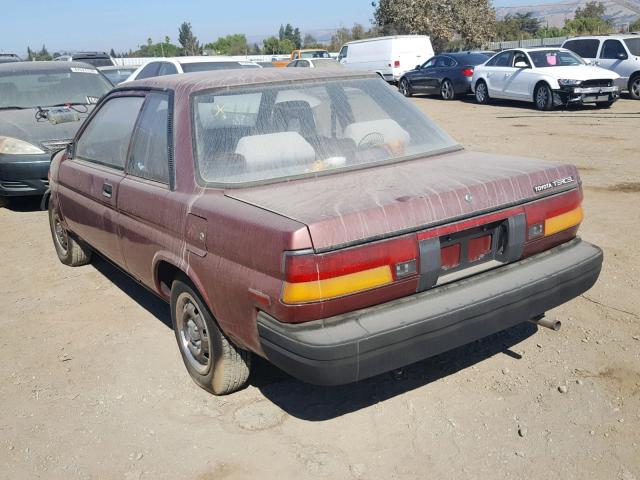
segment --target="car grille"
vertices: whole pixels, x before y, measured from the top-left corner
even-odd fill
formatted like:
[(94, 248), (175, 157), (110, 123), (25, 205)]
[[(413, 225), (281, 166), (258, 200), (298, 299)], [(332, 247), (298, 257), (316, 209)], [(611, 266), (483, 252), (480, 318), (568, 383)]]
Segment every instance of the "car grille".
[(66, 148), (68, 144), (72, 142), (72, 139), (61, 139), (57, 140), (50, 140), (41, 142), (41, 145), (47, 152), (52, 153)]
[(595, 79), (593, 80), (587, 80), (583, 81), (580, 85), (582, 87), (609, 87), (613, 85), (613, 81), (609, 79)]

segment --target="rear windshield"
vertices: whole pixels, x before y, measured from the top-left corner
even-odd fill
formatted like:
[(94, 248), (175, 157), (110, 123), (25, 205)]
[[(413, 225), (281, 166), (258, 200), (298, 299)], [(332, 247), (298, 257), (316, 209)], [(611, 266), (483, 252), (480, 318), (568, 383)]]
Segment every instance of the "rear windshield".
[(328, 52), (323, 50), (318, 50), (320, 51), (304, 51), (300, 53), (300, 58), (308, 59), (309, 58), (331, 58), (329, 53)]
[(363, 167), (384, 162), (398, 161), (457, 147), (456, 143), (433, 123), (419, 110), (379, 78), (299, 82), (255, 87), (245, 87), (195, 94), (192, 106), (197, 163), (201, 179), (208, 184), (240, 185)]
[(73, 57), (73, 60), (76, 61), (86, 63), (92, 65), (96, 67), (113, 66), (113, 61), (108, 57)]
[(628, 38), (630, 39), (625, 39), (624, 41), (631, 54), (635, 56), (640, 56), (640, 38)]
[(572, 52), (560, 50), (541, 50), (539, 51), (530, 51), (529, 54), (535, 66), (539, 68), (562, 66), (575, 66), (584, 64), (584, 62)]
[(98, 71), (87, 66), (86, 68), (71, 67), (63, 71), (59, 69), (37, 71), (4, 73), (0, 74), (0, 108), (26, 108), (41, 107), (71, 103), (82, 104), (93, 104), (113, 87)]
[(186, 63), (181, 63), (184, 73), (188, 73), (217, 70), (233, 69), (254, 68), (260, 68), (259, 66), (251, 62), (236, 62), (232, 61), (230, 62), (208, 62)]

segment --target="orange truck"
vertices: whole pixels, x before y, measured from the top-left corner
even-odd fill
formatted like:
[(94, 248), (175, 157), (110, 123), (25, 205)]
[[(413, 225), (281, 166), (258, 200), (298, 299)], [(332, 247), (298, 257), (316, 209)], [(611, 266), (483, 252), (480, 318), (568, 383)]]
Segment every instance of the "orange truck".
[(303, 58), (331, 58), (329, 52), (323, 49), (297, 49), (292, 52), (288, 60), (273, 61), (273, 65), (277, 67), (286, 67), (291, 61)]

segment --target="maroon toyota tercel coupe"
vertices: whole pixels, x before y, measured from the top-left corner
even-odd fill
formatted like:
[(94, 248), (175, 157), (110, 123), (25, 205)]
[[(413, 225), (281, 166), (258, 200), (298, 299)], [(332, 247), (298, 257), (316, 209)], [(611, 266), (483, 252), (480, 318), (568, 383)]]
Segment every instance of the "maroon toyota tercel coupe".
[(598, 278), (602, 262), (601, 250), (575, 237), (583, 217), (581, 186), (576, 168), (567, 164), (467, 152), (410, 103), (375, 76), (355, 72), (291, 69), (206, 72), (155, 78), (128, 84), (109, 93), (88, 118), (67, 150), (57, 155), (51, 166), (50, 221), (54, 245), (62, 263), (75, 266), (87, 263), (95, 250), (170, 303), (176, 338), (188, 372), (201, 387), (218, 395), (241, 389), (249, 376), (251, 354), (258, 354), (299, 379), (318, 384), (346, 384), (415, 362), (532, 319), (588, 290)]

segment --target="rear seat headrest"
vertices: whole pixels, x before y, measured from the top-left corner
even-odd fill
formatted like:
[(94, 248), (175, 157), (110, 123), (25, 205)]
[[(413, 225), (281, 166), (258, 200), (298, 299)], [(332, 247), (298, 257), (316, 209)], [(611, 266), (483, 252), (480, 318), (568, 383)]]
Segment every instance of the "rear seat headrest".
[(284, 167), (315, 162), (316, 157), (315, 150), (298, 132), (282, 132), (276, 133), (241, 137), (234, 152), (243, 156), (248, 170)]
[(407, 143), (410, 141), (410, 134), (400, 126), (395, 120), (389, 119), (383, 119), (379, 120), (367, 121), (349, 124), (344, 131), (344, 137), (352, 139), (358, 145), (368, 137), (374, 136), (381, 139), (381, 143), (388, 144), (393, 142), (400, 141)]

